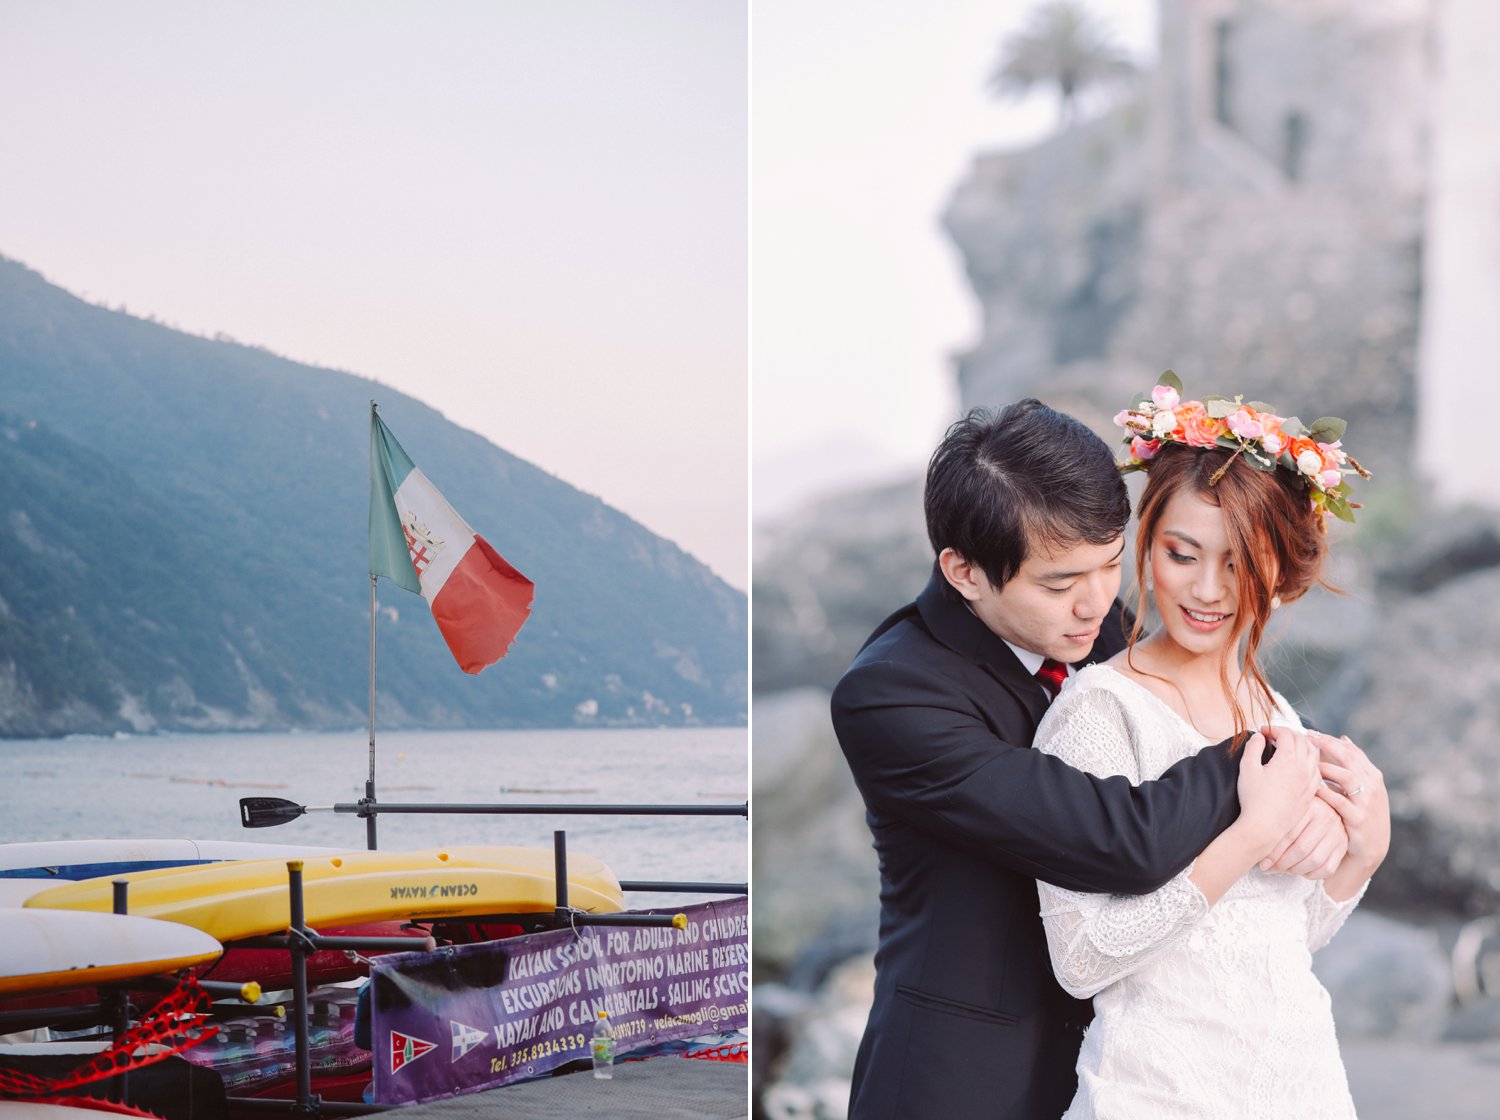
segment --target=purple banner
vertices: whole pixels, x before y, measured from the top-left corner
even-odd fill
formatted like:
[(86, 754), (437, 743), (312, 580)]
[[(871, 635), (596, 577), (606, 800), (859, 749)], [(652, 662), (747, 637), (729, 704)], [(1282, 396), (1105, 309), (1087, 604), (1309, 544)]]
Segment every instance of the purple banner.
[(739, 897), (682, 908), (687, 928), (582, 927), (521, 936), (494, 942), (378, 957), (371, 967), (375, 1101), (392, 1105), (426, 1101), (498, 1086), (545, 1073), (570, 1061), (589, 1058), (591, 1034), (600, 1009), (609, 1014), (618, 1056), (665, 1043), (748, 1026), (749, 965), (747, 899)]

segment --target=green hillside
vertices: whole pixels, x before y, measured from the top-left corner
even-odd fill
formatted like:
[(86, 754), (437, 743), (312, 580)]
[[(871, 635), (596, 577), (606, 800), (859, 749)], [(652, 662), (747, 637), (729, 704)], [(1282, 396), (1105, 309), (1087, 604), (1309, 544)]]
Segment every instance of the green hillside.
[[(384, 727), (740, 722), (746, 715), (746, 599), (689, 556), (600, 501), (494, 446), (418, 402), (359, 376), (300, 365), (256, 348), (201, 338), (83, 303), (16, 262), (0, 260), (0, 736), (216, 728), (347, 728), (363, 722), (368, 692), (368, 402), (372, 399), (417, 464), (471, 524), (538, 585), (533, 614), (507, 658), (475, 678), (458, 671), (420, 597), (380, 584), (378, 719)], [(525, 390), (497, 382), (496, 393)]]

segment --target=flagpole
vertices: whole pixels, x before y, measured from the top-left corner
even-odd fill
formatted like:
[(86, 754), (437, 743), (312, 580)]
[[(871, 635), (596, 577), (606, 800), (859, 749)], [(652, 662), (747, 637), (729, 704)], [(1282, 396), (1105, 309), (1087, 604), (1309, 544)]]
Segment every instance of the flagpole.
[[(368, 717), (369, 723), (369, 770), (365, 790), (365, 798), (372, 809), (376, 799), (375, 784), (375, 715), (376, 693), (376, 624), (378, 575), (372, 571), (370, 575), (370, 644)], [(374, 851), (377, 846), (376, 826), (377, 818), (373, 811), (366, 816), (368, 850)], [(372, 473), (376, 465), (375, 460), (376, 455), (374, 422), (377, 408), (375, 400), (370, 400), (371, 428), (371, 461)]]

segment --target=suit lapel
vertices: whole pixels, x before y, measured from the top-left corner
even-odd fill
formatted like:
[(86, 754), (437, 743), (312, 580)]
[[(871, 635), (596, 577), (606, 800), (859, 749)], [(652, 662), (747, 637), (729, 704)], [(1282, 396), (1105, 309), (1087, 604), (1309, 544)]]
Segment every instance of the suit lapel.
[(1029, 715), (1033, 732), (1048, 707), (1047, 696), (1039, 683), (1025, 668), (1007, 644), (974, 615), (958, 592), (950, 586), (935, 564), (932, 578), (917, 598), (916, 605), (924, 623), (936, 639), (971, 662), (980, 666), (1010, 692)]

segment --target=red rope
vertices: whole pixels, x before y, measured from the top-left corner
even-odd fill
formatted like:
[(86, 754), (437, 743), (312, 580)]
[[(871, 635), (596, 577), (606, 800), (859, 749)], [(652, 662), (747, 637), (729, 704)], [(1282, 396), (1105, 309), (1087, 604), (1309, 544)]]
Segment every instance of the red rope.
[(146, 1016), (128, 1030), (109, 1048), (92, 1055), (72, 1071), (56, 1077), (41, 1077), (16, 1070), (0, 1068), (0, 1098), (50, 1096), (150, 1065), (197, 1045), (217, 1034), (218, 1027), (206, 1025), (205, 1014), (211, 1002), (194, 978), (189, 975)]

